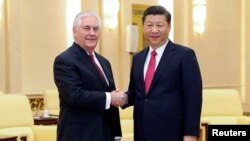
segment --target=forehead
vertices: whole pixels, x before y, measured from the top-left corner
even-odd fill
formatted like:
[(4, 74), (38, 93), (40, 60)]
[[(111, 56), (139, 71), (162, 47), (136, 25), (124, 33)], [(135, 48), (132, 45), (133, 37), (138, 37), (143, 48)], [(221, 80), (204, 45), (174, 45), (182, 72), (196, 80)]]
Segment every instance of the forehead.
[(163, 22), (167, 22), (166, 19), (165, 15), (147, 15), (145, 18), (145, 23), (150, 22), (154, 23)]
[(81, 23), (82, 26), (99, 26), (98, 23), (98, 19), (96, 17), (92, 16), (85, 16), (81, 18), (82, 22)]

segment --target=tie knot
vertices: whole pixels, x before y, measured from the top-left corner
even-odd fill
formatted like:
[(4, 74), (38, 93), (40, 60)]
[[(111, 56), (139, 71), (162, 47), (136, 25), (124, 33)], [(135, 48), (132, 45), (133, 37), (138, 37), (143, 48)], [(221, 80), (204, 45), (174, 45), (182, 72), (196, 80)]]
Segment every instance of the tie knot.
[(94, 59), (94, 57), (92, 53), (89, 54), (89, 55), (91, 59)]
[(157, 53), (154, 49), (151, 53), (151, 56), (155, 57), (157, 54)]

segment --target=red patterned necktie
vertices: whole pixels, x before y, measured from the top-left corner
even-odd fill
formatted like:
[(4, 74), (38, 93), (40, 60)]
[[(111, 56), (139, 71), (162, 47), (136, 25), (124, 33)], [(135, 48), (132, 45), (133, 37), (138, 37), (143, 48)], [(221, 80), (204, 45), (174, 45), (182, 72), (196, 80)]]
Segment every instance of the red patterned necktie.
[(100, 76), (101, 76), (104, 81), (105, 79), (105, 83), (106, 81), (104, 75), (100, 68), (96, 63), (94, 59), (94, 57), (92, 53), (88, 55), (90, 56), (92, 62), (95, 66), (98, 71)]
[(145, 89), (147, 94), (148, 92), (149, 89), (154, 76), (155, 68), (156, 64), (156, 60), (155, 57), (157, 54), (155, 50), (154, 49), (151, 53), (151, 56), (148, 66), (146, 73), (145, 80)]

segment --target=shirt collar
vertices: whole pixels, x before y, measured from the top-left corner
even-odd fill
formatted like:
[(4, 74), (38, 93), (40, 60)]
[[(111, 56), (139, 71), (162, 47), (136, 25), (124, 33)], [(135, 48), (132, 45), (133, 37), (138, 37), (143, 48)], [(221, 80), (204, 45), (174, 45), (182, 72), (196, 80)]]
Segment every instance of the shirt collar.
[[(156, 49), (155, 50), (157, 54), (157, 55), (162, 56), (163, 53), (169, 41), (168, 39), (166, 42), (167, 43), (165, 43), (161, 46)], [(153, 50), (151, 46), (149, 46), (149, 52), (150, 54)]]

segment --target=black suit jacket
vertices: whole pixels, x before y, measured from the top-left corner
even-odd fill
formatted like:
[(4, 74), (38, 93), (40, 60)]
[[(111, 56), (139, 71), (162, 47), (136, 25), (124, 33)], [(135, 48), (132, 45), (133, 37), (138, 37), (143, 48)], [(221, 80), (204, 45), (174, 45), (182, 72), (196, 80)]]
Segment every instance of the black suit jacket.
[(87, 53), (78, 45), (75, 42), (71, 47), (56, 57), (54, 64), (54, 79), (59, 92), (60, 102), (60, 114), (59, 116), (57, 140), (60, 141), (113, 141), (115, 136), (121, 136), (121, 131), (118, 108), (111, 106), (110, 110), (105, 110), (106, 97), (105, 92), (109, 92), (115, 90), (115, 86), (112, 72), (111, 67), (109, 61), (100, 55), (96, 53), (98, 59), (109, 82), (109, 85), (102, 79)]
[(169, 41), (166, 47), (156, 70), (151, 86), (147, 95), (145, 91), (143, 70), (145, 61), (149, 48), (147, 48), (134, 56), (132, 64), (130, 81), (128, 94), (129, 96), (129, 105), (134, 105), (134, 127), (135, 141), (182, 141), (184, 135), (198, 136), (199, 134), (202, 99), (202, 80), (197, 60), (194, 51), (189, 48), (172, 43), (174, 42)]

